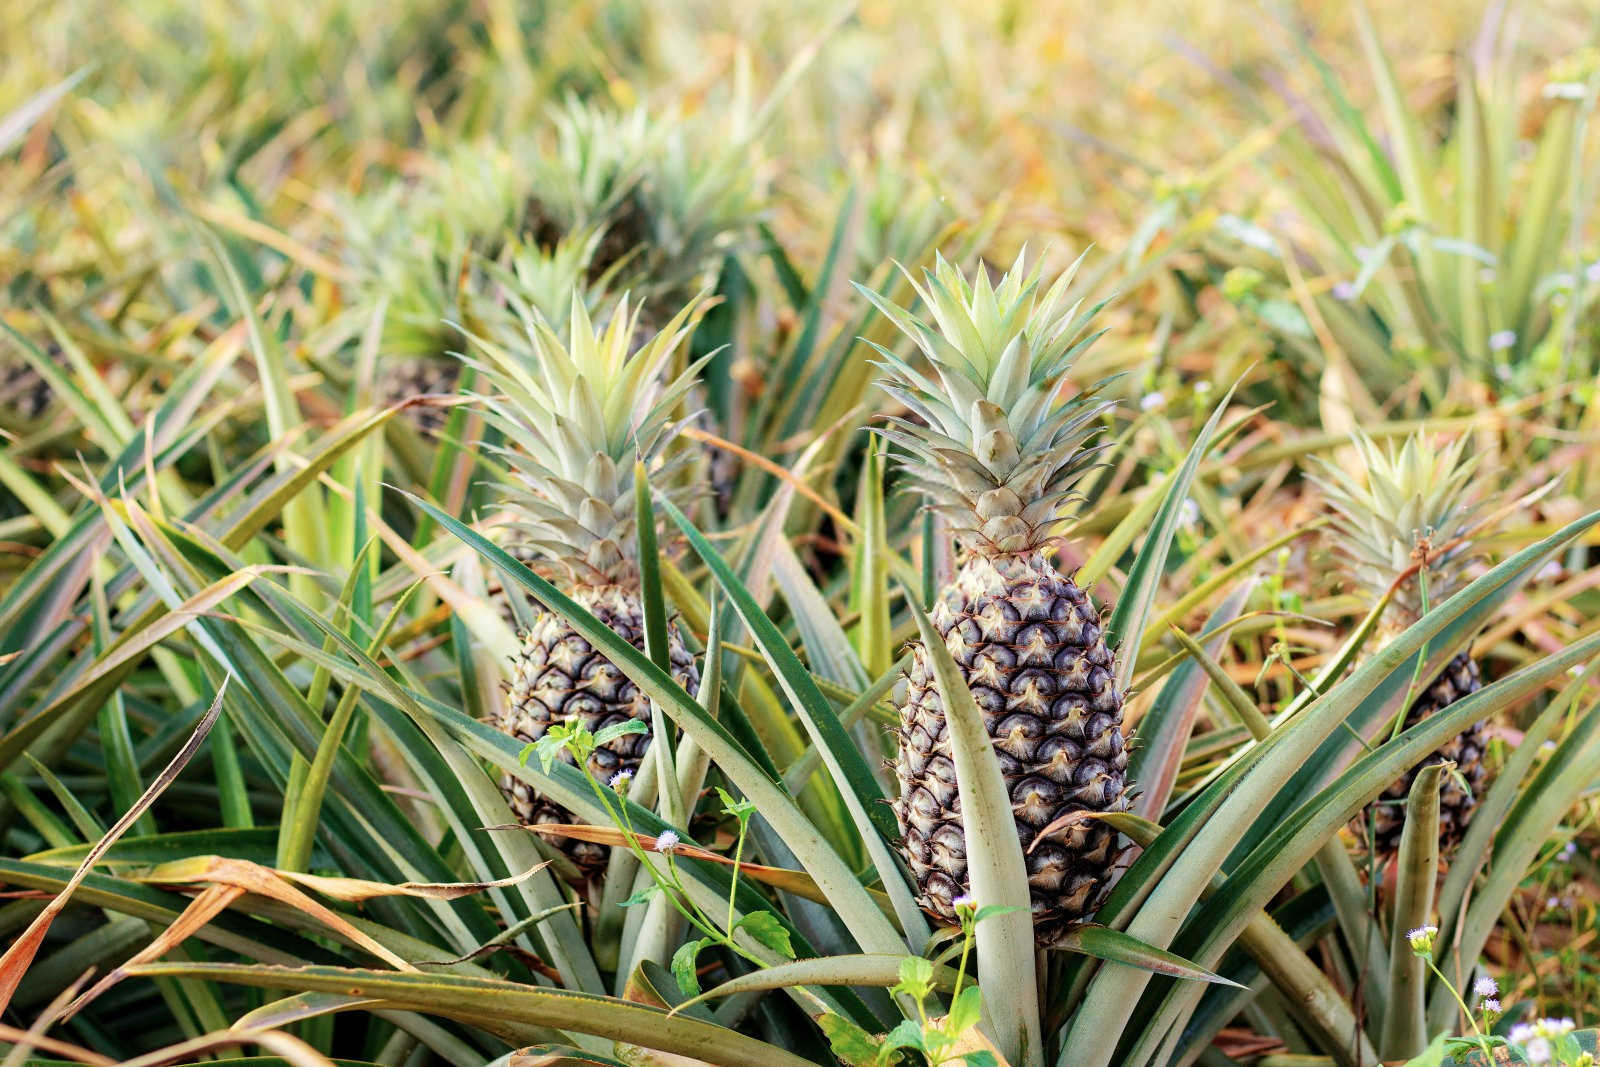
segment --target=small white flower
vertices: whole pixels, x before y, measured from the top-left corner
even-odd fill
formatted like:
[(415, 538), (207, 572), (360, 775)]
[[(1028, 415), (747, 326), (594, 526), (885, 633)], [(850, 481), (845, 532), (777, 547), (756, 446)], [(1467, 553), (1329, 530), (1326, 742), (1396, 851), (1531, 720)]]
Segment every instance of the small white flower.
[(1575, 858), (1577, 851), (1577, 844), (1575, 840), (1569, 840), (1562, 848), (1557, 857), (1564, 862), (1568, 862)]
[(1438, 933), (1438, 927), (1431, 925), (1427, 925), (1408, 931), (1407, 937), (1413, 952), (1419, 955), (1426, 955), (1431, 953), (1434, 940)]
[(612, 790), (620, 792), (624, 790), (633, 777), (633, 772), (628, 769), (621, 769), (609, 779), (608, 784)]
[(1540, 1036), (1536, 1036), (1527, 1040), (1523, 1046), (1523, 1051), (1530, 1064), (1550, 1064), (1553, 1053), (1553, 1047), (1547, 1038)]
[(1537, 1030), (1548, 1036), (1560, 1036), (1575, 1030), (1575, 1021), (1569, 1017), (1562, 1018), (1548, 1018), (1539, 1020), (1535, 1025)]
[(1178, 520), (1180, 527), (1192, 530), (1198, 524), (1200, 513), (1198, 506), (1192, 498), (1186, 497), (1180, 504)]
[(1568, 82), (1552, 82), (1545, 85), (1543, 89), (1543, 95), (1548, 99), (1582, 100), (1588, 91), (1583, 82)]
[(1508, 381), (1512, 378), (1513, 371), (1509, 364), (1499, 363), (1494, 366), (1494, 373), (1497, 379), (1503, 382)]
[(1536, 580), (1555, 580), (1560, 578), (1565, 572), (1561, 563), (1555, 560), (1551, 560), (1546, 562), (1535, 575)]
[(1490, 335), (1488, 339), (1488, 346), (1490, 351), (1502, 351), (1516, 345), (1517, 335), (1513, 330), (1501, 330)]
[(1490, 997), (1483, 1000), (1480, 1006), (1482, 1011), (1486, 1013), (1496, 1015), (1500, 1014), (1502, 1010), (1500, 1002), (1497, 998)]
[(1586, 282), (1593, 283), (1600, 283), (1600, 261), (1596, 261), (1585, 268), (1584, 274)]
[(1153, 391), (1141, 397), (1140, 406), (1142, 411), (1160, 410), (1166, 408), (1167, 400), (1163, 393), (1159, 391)]
[(1563, 900), (1558, 896), (1552, 896), (1547, 898), (1546, 905), (1547, 909), (1560, 909), (1563, 905)]
[(1478, 278), (1481, 284), (1492, 285), (1497, 279), (1497, 272), (1493, 267), (1485, 266), (1478, 271)]
[(1357, 292), (1353, 283), (1349, 281), (1340, 281), (1333, 286), (1332, 293), (1334, 298), (1342, 302), (1349, 302), (1356, 298)]
[(1473, 988), (1475, 994), (1485, 998), (1497, 996), (1499, 992), (1497, 982), (1491, 975), (1480, 975), (1475, 982)]
[(955, 910), (959, 911), (975, 908), (975, 899), (969, 894), (961, 894), (952, 900), (952, 905)]
[(675, 832), (669, 829), (662, 832), (656, 839), (655, 850), (660, 853), (671, 853), (677, 849), (681, 839)]
[(1511, 1043), (1524, 1046), (1528, 1040), (1535, 1036), (1535, 1030), (1532, 1024), (1526, 1023), (1516, 1023), (1510, 1029), (1507, 1036)]

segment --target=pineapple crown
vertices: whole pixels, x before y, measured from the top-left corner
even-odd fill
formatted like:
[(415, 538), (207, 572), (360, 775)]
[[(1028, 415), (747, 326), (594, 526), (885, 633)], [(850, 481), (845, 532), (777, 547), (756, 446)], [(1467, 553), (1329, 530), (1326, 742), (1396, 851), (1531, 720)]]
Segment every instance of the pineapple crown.
[(389, 302), (383, 325), (383, 352), (393, 355), (447, 359), (452, 348), (458, 343), (456, 331), (448, 323), (467, 320), (468, 294), (475, 288), (472, 259), (464, 253), (430, 248), (420, 254), (388, 260), (369, 282), (371, 300), (383, 295)]
[(906, 450), (902, 467), (936, 510), (946, 516), (965, 548), (993, 555), (1033, 551), (1043, 546), (1074, 500), (1073, 486), (1093, 465), (1102, 446), (1090, 446), (1100, 416), (1114, 405), (1094, 399), (1105, 381), (1059, 404), (1055, 399), (1075, 361), (1100, 333), (1086, 331), (1100, 304), (1083, 311), (1080, 300), (1068, 303), (1067, 294), (1082, 258), (1044, 289), (1041, 264), (1024, 271), (1025, 250), (996, 286), (981, 267), (971, 281), (940, 256), (921, 283), (904, 271), (934, 321), (926, 322), (879, 293), (857, 286), (926, 356), (926, 373), (879, 345), (882, 389), (905, 405), (916, 418), (889, 417), (881, 434)]
[(483, 287), (479, 255), (512, 226), (515, 198), (509, 161), (493, 149), (472, 147), (431, 160), (418, 176), (396, 181), (376, 195), (356, 198), (340, 207), (347, 252), (356, 269), (360, 300), (356, 311), (363, 316), (380, 297), (389, 301), (384, 323), (384, 352), (400, 355), (447, 358), (457, 336), (446, 322), (469, 319), (469, 295)]
[[(1447, 600), (1463, 583), (1464, 565), (1474, 551), (1467, 535), (1473, 527), (1474, 508), (1464, 501), (1478, 458), (1464, 456), (1465, 437), (1437, 447), (1420, 432), (1397, 444), (1380, 445), (1358, 430), (1351, 437), (1360, 461), (1352, 471), (1320, 457), (1311, 478), (1322, 490), (1335, 513), (1332, 528), (1337, 549), (1348, 563), (1349, 577), (1370, 594), (1380, 596), (1417, 563), (1425, 563), (1427, 604)], [(1423, 584), (1414, 573), (1396, 592), (1390, 608), (1396, 620), (1408, 625), (1424, 613)]]
[(636, 190), (667, 129), (641, 108), (623, 112), (602, 109), (572, 97), (552, 112), (553, 143), (549, 148), (539, 147), (527, 161), (531, 196), (559, 229), (570, 230), (599, 224)]
[(572, 294), (567, 343), (537, 311), (523, 323), (523, 335), (511, 348), (473, 336), (478, 358), (469, 361), (494, 388), (496, 396), (480, 396), (488, 421), (502, 432), (506, 444), (499, 448), (510, 476), (504, 500), (528, 549), (565, 567), (580, 586), (631, 585), (637, 581), (637, 532), (635, 506), (635, 460), (653, 469), (652, 478), (675, 504), (685, 505), (698, 488), (683, 472), (684, 455), (669, 460), (665, 453), (678, 428), (670, 416), (694, 381), (703, 359), (671, 378), (662, 373), (704, 307), (703, 294), (684, 307), (658, 334), (635, 346), (640, 309), (624, 295), (605, 326), (595, 326), (579, 293)]
[(601, 235), (593, 230), (571, 233), (547, 247), (525, 238), (511, 240), (500, 262), (488, 261), (482, 265), (497, 287), (492, 300), (483, 300), (485, 317), (498, 314), (513, 331), (540, 318), (558, 334), (570, 330), (569, 315), (574, 296), (579, 297), (592, 316), (612, 306), (615, 298), (606, 285), (610, 275), (588, 280), (594, 254)]
[(687, 280), (708, 264), (724, 239), (754, 219), (757, 207), (754, 155), (748, 139), (704, 138), (702, 125), (675, 115), (654, 116), (641, 108), (619, 113), (571, 99), (553, 114), (554, 141), (550, 149), (537, 151), (527, 162), (531, 179), (529, 213), (540, 214), (559, 233), (592, 227), (602, 233), (602, 246), (618, 245), (628, 255), (630, 272), (657, 292)]

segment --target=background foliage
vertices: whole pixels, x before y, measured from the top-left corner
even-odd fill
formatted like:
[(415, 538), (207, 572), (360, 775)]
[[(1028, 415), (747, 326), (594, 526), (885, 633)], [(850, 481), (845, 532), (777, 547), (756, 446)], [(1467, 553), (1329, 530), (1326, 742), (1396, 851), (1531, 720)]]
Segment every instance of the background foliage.
[[(7, 1061), (180, 1062), (258, 1054), (294, 1063), (483, 1063), (533, 1045), (558, 1062), (987, 1062), (1081, 1064), (1378, 1063), (1541, 1016), (1596, 1023), (1597, 688), (1600, 224), (1595, 215), (1600, 20), (1588, 3), (1143, 4), (684, 3), (312, 0), (308, 3), (11, 0), (0, 14), (0, 924)], [(1133, 846), (1115, 893), (1066, 951), (1041, 953), (1008, 906), (1028, 899), (1020, 868), (1000, 854), (965, 933), (940, 935), (912, 902), (889, 811), (895, 688), (952, 554), (870, 429), (892, 405), (874, 385), (874, 344), (912, 351), (852, 282), (909, 301), (897, 263), (999, 269), (1024, 247), (1062, 268), (1088, 249), (1075, 286), (1109, 329), (1074, 370), (1074, 389), (1110, 374), (1109, 456), (1057, 551), (1117, 635), (1138, 803), (1112, 823)], [(679, 688), (658, 649), (634, 650), (505, 548), (494, 445), (462, 332), (503, 341), (535, 313), (563, 326), (574, 297), (603, 318), (626, 289), (661, 326), (703, 288), (709, 298), (678, 368), (707, 357), (673, 472), (642, 472), (637, 507), (658, 519), (662, 548), (642, 569), (646, 610), (674, 619), (700, 660), (700, 691)], [(1350, 464), (1356, 427), (1382, 439), (1421, 431), (1469, 440), (1476, 496), (1501, 502), (1463, 592), (1376, 651), (1374, 601), (1340, 577), (1312, 460)], [(488, 724), (519, 632), (542, 605), (565, 618), (651, 696), (660, 760), (626, 798), (535, 757)], [(1435, 888), (1422, 843), (1380, 870), (1346, 824), (1422, 755), (1477, 720), (1490, 722), (1492, 783), (1471, 832)], [(619, 848), (588, 897), (561, 852), (514, 823), (496, 781), (513, 773), (608, 833), (619, 811), (644, 842), (676, 833), (687, 849)], [(1418, 680), (1470, 646), (1490, 684), (1427, 724), (1390, 730)], [(1503, 1011), (1487, 1022), (1455, 1000), (1492, 975)], [(1011, 824), (993, 795), (967, 818), (1004, 838)], [(669, 480), (693, 474), (713, 487), (678, 510)], [(1409, 929), (1438, 927), (1430, 969), (1410, 953)], [(972, 728), (978, 710), (952, 686), (949, 714)], [(699, 940), (672, 900), (711, 917)]]

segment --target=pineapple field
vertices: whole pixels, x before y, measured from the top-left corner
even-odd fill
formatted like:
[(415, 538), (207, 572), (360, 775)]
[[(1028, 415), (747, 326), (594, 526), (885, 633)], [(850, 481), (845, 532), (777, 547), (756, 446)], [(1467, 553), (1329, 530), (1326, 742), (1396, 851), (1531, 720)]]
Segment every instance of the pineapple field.
[(1600, 1011), (1600, 16), (1591, 0), (956, 4), (579, 0), (7, 0), (0, 22), (0, 1064), (1015, 1067), (1595, 1067)]

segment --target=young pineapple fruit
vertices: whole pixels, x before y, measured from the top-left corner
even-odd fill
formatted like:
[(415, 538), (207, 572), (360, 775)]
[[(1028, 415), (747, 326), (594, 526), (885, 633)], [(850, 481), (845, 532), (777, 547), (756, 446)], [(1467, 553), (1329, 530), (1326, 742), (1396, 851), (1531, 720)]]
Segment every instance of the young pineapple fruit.
[[(862, 290), (916, 344), (928, 362), (925, 372), (884, 351), (882, 387), (910, 411), (912, 418), (891, 418), (883, 434), (904, 449), (903, 470), (952, 529), (963, 557), (953, 581), (944, 588), (930, 615), (981, 710), (1013, 802), (1016, 828), (1026, 856), (1036, 939), (1043, 946), (1055, 945), (1068, 925), (1093, 914), (1112, 882), (1119, 851), (1115, 830), (1095, 819), (1051, 825), (1068, 813), (1124, 811), (1128, 804), (1122, 703), (1099, 616), (1084, 590), (1054, 566), (1044, 551), (1073, 498), (1072, 486), (1095, 462), (1090, 440), (1109, 405), (1094, 399), (1098, 386), (1060, 403), (1057, 397), (1074, 362), (1095, 336), (1085, 331), (1093, 312), (1066, 305), (1071, 270), (1044, 291), (1039, 269), (1025, 274), (1021, 258), (995, 286), (981, 270), (971, 282), (941, 258), (916, 290), (932, 324), (866, 289)], [(968, 891), (967, 850), (946, 720), (928, 651), (917, 644), (900, 718), (895, 811), (922, 906), (947, 924), (956, 922), (955, 900)]]
[[(638, 312), (624, 297), (604, 328), (594, 326), (580, 297), (573, 295), (567, 344), (542, 317), (533, 316), (515, 350), (475, 338), (479, 370), (497, 394), (485, 400), (485, 415), (505, 436), (503, 455), (510, 476), (505, 502), (521, 533), (520, 548), (563, 574), (574, 600), (637, 648), (645, 647), (638, 570), (634, 472), (636, 458), (651, 469), (652, 482), (681, 505), (699, 489), (685, 478), (687, 455), (665, 455), (677, 428), (668, 419), (693, 382), (697, 365), (666, 381), (663, 372), (686, 336), (698, 302), (691, 303), (643, 346), (633, 344)], [(556, 723), (578, 723), (593, 733), (629, 718), (649, 723), (648, 700), (624, 674), (558, 615), (541, 609), (522, 642), (497, 726), (524, 743), (538, 740)], [(625, 735), (594, 750), (587, 769), (604, 783), (621, 771), (636, 771), (650, 743), (649, 733)], [(501, 785), (516, 816), (526, 825), (575, 822), (572, 812), (508, 775)], [(695, 663), (675, 625), (666, 634), (673, 677), (691, 693), (699, 685)], [(590, 875), (604, 866), (608, 848), (564, 838), (555, 842)]]
[[(1466, 537), (1473, 517), (1464, 500), (1476, 461), (1463, 455), (1465, 437), (1436, 448), (1420, 432), (1397, 446), (1381, 446), (1358, 431), (1352, 441), (1360, 462), (1353, 472), (1324, 461), (1313, 476), (1335, 513), (1332, 534), (1335, 550), (1345, 559), (1347, 580), (1375, 600), (1420, 561), (1426, 565), (1401, 583), (1379, 627), (1379, 648), (1420, 618), (1428, 607), (1445, 601), (1465, 584), (1464, 566), (1473, 549)], [(1447, 855), (1460, 843), (1486, 777), (1487, 725), (1480, 721), (1462, 732), (1385, 790), (1359, 821), (1358, 836), (1365, 840), (1370, 818), (1377, 855), (1386, 860), (1397, 853), (1409, 790), (1421, 766), (1453, 761), (1459, 774), (1447, 776), (1441, 790), (1440, 849)], [(1479, 668), (1468, 651), (1456, 655), (1414, 700), (1406, 714), (1407, 729), (1481, 687)]]

